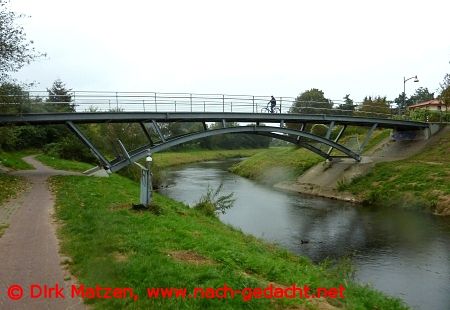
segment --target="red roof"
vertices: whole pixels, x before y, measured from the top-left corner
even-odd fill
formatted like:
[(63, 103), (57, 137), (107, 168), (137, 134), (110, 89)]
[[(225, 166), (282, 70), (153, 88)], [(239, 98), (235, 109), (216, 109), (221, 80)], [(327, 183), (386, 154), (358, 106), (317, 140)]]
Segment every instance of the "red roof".
[(413, 108), (429, 106), (443, 106), (444, 104), (443, 102), (438, 99), (434, 99), (430, 100), (422, 102), (412, 105), (411, 105), (407, 108)]

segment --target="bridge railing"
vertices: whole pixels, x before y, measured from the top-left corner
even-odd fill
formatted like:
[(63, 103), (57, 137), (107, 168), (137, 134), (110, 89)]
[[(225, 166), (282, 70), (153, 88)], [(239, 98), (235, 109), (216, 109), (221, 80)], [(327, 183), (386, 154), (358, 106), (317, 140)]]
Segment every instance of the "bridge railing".
[[(211, 94), (180, 93), (142, 92), (81, 91), (73, 91), (63, 95), (49, 95), (47, 91), (26, 91), (19, 94), (0, 94), (0, 113), (7, 113), (14, 110), (20, 113), (36, 112), (33, 108), (49, 102), (55, 106), (70, 105), (77, 112), (107, 112), (116, 111), (125, 112), (129, 111), (138, 112), (213, 112), (270, 113), (270, 96)], [(293, 97), (275, 96), (277, 102), (275, 113), (327, 114), (387, 118), (406, 118), (403, 112), (395, 108), (376, 105), (371, 106), (366, 104), (357, 103), (353, 105), (344, 105), (343, 100), (332, 100), (324, 102), (310, 101), (299, 101)], [(7, 109), (13, 105), (17, 109)]]

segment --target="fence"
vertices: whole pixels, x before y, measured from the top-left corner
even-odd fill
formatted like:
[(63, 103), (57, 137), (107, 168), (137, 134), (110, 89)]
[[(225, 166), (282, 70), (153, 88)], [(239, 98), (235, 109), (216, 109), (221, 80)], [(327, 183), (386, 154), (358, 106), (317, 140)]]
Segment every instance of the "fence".
[[(70, 104), (78, 112), (109, 112), (113, 111), (128, 112), (213, 112), (270, 113), (270, 96), (211, 94), (181, 93), (139, 92), (82, 91), (72, 91), (65, 95), (49, 95), (47, 91), (26, 91), (21, 94), (8, 95), (0, 94), (0, 104), (17, 105), (29, 104), (29, 105), (45, 103), (51, 101), (53, 105), (64, 104)], [(396, 108), (364, 105), (360, 103), (353, 105), (345, 105), (345, 109), (338, 107), (343, 104), (343, 100), (332, 100), (324, 102), (310, 101), (299, 102), (293, 97), (275, 97), (277, 102), (275, 113), (329, 114), (347, 115), (386, 118), (405, 118), (404, 113)], [(328, 105), (333, 108), (323, 108), (317, 107), (319, 103)], [(25, 112), (27, 109), (19, 109)], [(293, 106), (294, 102), (298, 106)]]

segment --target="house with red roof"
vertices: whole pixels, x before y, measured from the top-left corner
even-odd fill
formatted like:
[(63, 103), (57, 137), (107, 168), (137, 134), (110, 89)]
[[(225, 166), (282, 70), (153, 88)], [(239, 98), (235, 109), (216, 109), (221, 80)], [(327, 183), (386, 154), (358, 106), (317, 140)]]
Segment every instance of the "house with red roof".
[(444, 103), (444, 102), (438, 99), (434, 99), (430, 100), (414, 104), (409, 106), (408, 109), (412, 111), (420, 109), (424, 109), (432, 111), (447, 111), (447, 107)]

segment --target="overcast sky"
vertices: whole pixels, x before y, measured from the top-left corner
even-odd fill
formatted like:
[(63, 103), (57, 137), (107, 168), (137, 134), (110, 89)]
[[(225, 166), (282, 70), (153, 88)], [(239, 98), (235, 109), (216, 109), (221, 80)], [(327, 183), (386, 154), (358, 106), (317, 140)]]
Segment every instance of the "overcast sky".
[(295, 96), (309, 88), (320, 88), (328, 99), (341, 99), (347, 93), (356, 101), (361, 101), (365, 95), (386, 96), (392, 100), (403, 90), (403, 77), (418, 75), (420, 83), (406, 82), (406, 92), (409, 97), (417, 87), (428, 87), (430, 91), (436, 91), (445, 74), (450, 72), (450, 27), (449, 22), (450, 0), (406, 1), (344, 1), (282, 1), (213, 0), (165, 1), (41, 0), (10, 0), (13, 10), (32, 16), (21, 21), (29, 39), (34, 40), (37, 49), (48, 54), (46, 58), (24, 68), (15, 77), (22, 81), (39, 83), (38, 89), (48, 88), (57, 77), (74, 90), (150, 91)]

